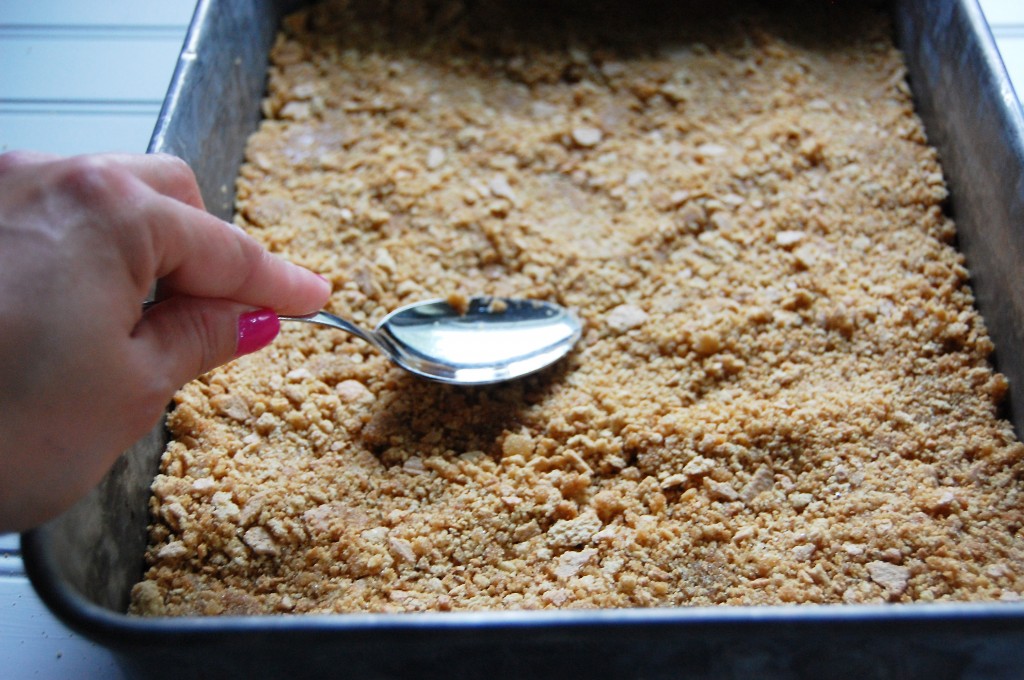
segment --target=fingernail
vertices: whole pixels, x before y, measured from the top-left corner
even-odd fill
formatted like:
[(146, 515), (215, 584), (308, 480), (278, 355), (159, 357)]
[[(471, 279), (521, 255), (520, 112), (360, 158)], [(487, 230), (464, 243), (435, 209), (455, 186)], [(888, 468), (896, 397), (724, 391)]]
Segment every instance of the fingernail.
[(236, 357), (254, 352), (268, 345), (277, 335), (280, 329), (280, 322), (275, 312), (268, 309), (262, 309), (240, 315), (238, 322), (238, 327)]

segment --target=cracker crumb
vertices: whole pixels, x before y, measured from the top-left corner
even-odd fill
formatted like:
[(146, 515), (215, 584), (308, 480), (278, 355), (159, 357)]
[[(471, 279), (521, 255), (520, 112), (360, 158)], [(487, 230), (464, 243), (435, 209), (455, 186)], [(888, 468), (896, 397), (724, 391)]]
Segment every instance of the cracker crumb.
[(452, 292), (446, 298), (447, 303), (458, 315), (464, 315), (469, 311), (470, 299), (465, 293), (457, 292)]
[(881, 561), (873, 561), (866, 564), (871, 580), (884, 588), (890, 597), (898, 597), (907, 590), (910, 573), (906, 567)]
[(600, 143), (604, 137), (603, 133), (599, 128), (586, 126), (577, 127), (572, 130), (572, 139), (578, 146), (588, 148), (593, 147)]
[(623, 304), (616, 307), (609, 312), (607, 319), (608, 326), (614, 330), (619, 332), (623, 332), (641, 326), (650, 316), (638, 306), (631, 304)]
[(784, 247), (789, 247), (799, 243), (806, 238), (806, 233), (802, 231), (792, 231), (786, 230), (778, 233), (775, 238), (777, 245)]
[(243, 540), (257, 555), (274, 556), (279, 553), (279, 549), (273, 538), (265, 528), (257, 526), (249, 529), (244, 533)]
[(549, 543), (554, 546), (568, 548), (583, 545), (590, 543), (594, 536), (601, 528), (602, 522), (594, 511), (589, 512), (574, 519), (560, 519), (548, 530), (547, 534)]
[(563, 553), (559, 558), (554, 570), (556, 577), (563, 580), (576, 576), (584, 566), (594, 560), (598, 553), (597, 550), (588, 548), (580, 551), (571, 551)]
[(443, 149), (435, 146), (430, 148), (427, 155), (426, 164), (429, 169), (433, 170), (439, 168), (446, 161), (446, 155)]

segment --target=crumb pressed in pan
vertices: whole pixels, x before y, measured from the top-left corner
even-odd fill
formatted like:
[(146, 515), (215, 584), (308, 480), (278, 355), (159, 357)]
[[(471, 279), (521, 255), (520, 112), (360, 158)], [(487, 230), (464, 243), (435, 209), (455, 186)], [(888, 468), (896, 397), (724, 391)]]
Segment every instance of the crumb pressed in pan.
[(631, 3), (537, 5), (439, 2), (336, 3), (291, 16), (273, 49), (264, 121), (250, 141), (237, 188), (237, 223), (273, 250), (325, 274), (334, 283), (331, 311), (369, 326), (403, 303), (459, 292), (555, 300), (577, 311), (586, 328), (577, 350), (552, 370), (506, 385), (464, 390), (408, 377), (359, 340), (325, 329), (289, 325), (271, 346), (203, 376), (181, 389), (167, 423), (173, 435), (153, 486), (148, 572), (133, 593), (132, 612), (145, 615), (441, 610), (1017, 599), (1024, 588), (1023, 448), (997, 410), (1008, 385), (987, 363), (992, 346), (973, 304), (963, 259), (955, 250), (941, 169), (916, 116), (886, 21), (868, 8), (804, 3), (778, 19), (757, 4), (717, 7), (647, 4), (635, 12)]

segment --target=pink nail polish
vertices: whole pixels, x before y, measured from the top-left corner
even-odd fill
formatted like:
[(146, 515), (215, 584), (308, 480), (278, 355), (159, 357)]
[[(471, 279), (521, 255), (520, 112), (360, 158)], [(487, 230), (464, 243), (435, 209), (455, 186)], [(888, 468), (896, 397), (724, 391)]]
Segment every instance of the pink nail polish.
[(240, 356), (254, 352), (268, 345), (277, 335), (280, 329), (280, 322), (275, 312), (268, 309), (261, 309), (241, 315), (238, 321), (237, 343), (236, 356)]

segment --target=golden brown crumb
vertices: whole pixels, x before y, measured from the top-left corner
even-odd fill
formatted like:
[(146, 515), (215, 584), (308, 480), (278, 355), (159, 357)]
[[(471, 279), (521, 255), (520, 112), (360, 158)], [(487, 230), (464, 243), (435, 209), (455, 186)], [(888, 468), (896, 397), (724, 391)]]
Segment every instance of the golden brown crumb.
[(470, 299), (465, 293), (455, 292), (448, 295), (446, 299), (447, 304), (459, 315), (464, 315), (469, 311)]
[(369, 326), (401, 304), (462, 290), (478, 294), (555, 300), (578, 311), (587, 328), (577, 350), (555, 368), (518, 382), (468, 391), (404, 375), (362, 342), (328, 330), (288, 325), (272, 346), (205, 375), (182, 389), (167, 423), (174, 435), (153, 485), (148, 572), (134, 592), (133, 611), (140, 614), (278, 613), (1015, 599), (1024, 589), (1024, 449), (997, 410), (1008, 385), (987, 363), (992, 346), (974, 305), (962, 257), (954, 250), (940, 167), (914, 111), (886, 21), (860, 5), (812, 3), (772, 16), (756, 3), (729, 14), (677, 3), (573, 13), (573, 3), (528, 4), (531, 23), (516, 3), (403, 2), (396, 5), (356, 1), (303, 11), (289, 19), (273, 50), (265, 121), (252, 137), (237, 188), (238, 223), (271, 249), (336, 281), (331, 311)]

